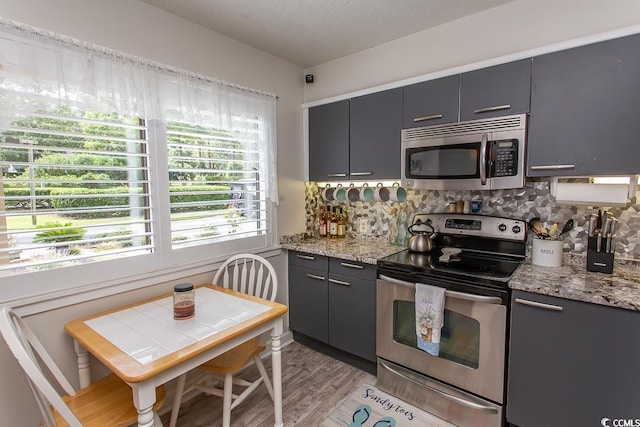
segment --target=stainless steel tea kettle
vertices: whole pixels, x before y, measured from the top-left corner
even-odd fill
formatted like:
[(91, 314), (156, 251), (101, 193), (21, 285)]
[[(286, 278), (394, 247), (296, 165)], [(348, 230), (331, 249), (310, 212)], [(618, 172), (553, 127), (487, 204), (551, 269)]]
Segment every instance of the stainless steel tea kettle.
[[(411, 235), (408, 242), (408, 250), (414, 252), (430, 252), (435, 246), (434, 240), (437, 234), (431, 224), (417, 220), (415, 223), (408, 227), (408, 231)], [(415, 227), (427, 227), (431, 230), (429, 231), (416, 230)]]

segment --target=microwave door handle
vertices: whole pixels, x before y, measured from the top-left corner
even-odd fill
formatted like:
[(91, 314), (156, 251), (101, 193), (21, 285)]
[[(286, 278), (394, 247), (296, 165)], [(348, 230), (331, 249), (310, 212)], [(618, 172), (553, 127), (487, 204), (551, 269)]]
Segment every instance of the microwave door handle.
[(486, 185), (487, 183), (486, 164), (487, 166), (487, 154), (488, 136), (485, 132), (481, 137), (480, 156), (479, 163), (480, 173), (480, 177), (481, 185)]

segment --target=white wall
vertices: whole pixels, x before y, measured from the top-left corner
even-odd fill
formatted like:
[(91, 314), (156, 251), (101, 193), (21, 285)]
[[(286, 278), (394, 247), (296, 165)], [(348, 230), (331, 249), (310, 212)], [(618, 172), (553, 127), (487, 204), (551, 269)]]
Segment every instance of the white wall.
[[(252, 88), (277, 94), (278, 170), (280, 200), (278, 224), (280, 234), (293, 234), (304, 230), (304, 198), (301, 106), (303, 99), (302, 68), (206, 29), (192, 24), (136, 0), (0, 0), (0, 17), (14, 20), (166, 64)], [(32, 316), (28, 320), (73, 383), (77, 383), (77, 368), (71, 339), (64, 333), (63, 324), (70, 319), (170, 291), (173, 283), (164, 283), (153, 287), (130, 292)], [(0, 387), (0, 425), (13, 426), (39, 425), (39, 417), (33, 400), (16, 362), (2, 342), (0, 349), (1, 382)], [(282, 254), (270, 259), (276, 268), (281, 284), (278, 300), (286, 302), (286, 256)], [(213, 273), (184, 279), (196, 283), (211, 281)]]
[(446, 70), (582, 37), (634, 25), (640, 24), (640, 1), (634, 0), (518, 0), (513, 2), (357, 53), (305, 70), (315, 75), (315, 83), (305, 85), (305, 103), (311, 103), (365, 90), (371, 88)]

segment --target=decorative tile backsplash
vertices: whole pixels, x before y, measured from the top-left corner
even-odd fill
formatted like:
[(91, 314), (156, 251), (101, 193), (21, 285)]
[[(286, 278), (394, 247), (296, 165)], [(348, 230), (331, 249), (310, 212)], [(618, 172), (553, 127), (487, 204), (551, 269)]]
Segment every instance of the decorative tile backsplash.
[[(407, 199), (406, 206), (400, 214), (405, 215), (409, 222), (415, 213), (436, 213), (447, 212), (447, 204), (461, 200), (481, 200), (483, 204), (481, 214), (527, 220), (537, 216), (544, 222), (559, 222), (561, 228), (570, 217), (576, 222), (575, 228), (566, 235), (564, 241), (564, 252), (580, 253), (586, 252), (587, 240), (585, 221), (589, 214), (600, 209), (609, 211), (621, 222), (616, 232), (616, 257), (640, 259), (640, 207), (637, 196), (624, 207), (615, 208), (560, 205), (556, 203), (549, 190), (549, 183), (545, 181), (529, 180), (523, 189), (487, 191), (465, 191), (407, 190)], [(349, 217), (348, 232), (357, 236), (355, 224), (359, 218), (365, 218), (368, 225), (369, 235), (359, 237), (388, 237), (396, 220), (397, 203), (376, 201), (368, 202), (357, 201), (338, 204), (334, 201), (331, 205), (344, 207)], [(306, 216), (307, 232), (312, 232), (315, 216), (326, 203), (321, 197), (320, 190), (315, 182), (307, 182), (306, 187)], [(400, 235), (406, 232), (403, 226)]]

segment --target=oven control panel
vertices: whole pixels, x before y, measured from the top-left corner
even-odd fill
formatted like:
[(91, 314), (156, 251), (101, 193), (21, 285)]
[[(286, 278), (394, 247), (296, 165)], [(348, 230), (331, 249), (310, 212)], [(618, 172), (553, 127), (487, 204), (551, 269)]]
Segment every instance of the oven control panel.
[[(526, 241), (526, 222), (522, 220), (492, 216), (442, 213), (434, 214), (416, 214), (413, 219), (414, 230), (421, 231), (419, 224), (426, 224), (434, 228), (435, 231), (442, 234), (465, 235), (520, 241)], [(428, 230), (427, 226), (424, 230)]]

